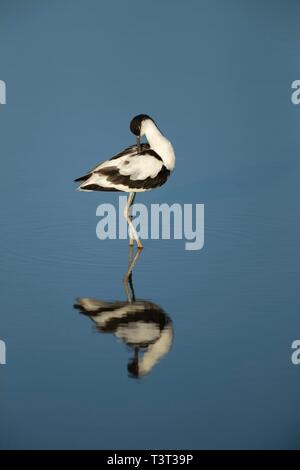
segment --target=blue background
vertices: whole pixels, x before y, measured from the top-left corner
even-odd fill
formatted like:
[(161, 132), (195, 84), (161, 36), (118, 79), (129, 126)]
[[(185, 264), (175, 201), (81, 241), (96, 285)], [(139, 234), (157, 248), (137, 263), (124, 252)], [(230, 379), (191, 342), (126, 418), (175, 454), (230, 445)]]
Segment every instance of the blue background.
[[(1, 182), (0, 187), (0, 271), (1, 293), (0, 336), (7, 343), (7, 365), (0, 367), (0, 448), (57, 448), (171, 448), (207, 449), (258, 448), (299, 448), (299, 402), (300, 368), (291, 363), (291, 342), (300, 338), (299, 263), (299, 178), (300, 108), (291, 103), (291, 82), (300, 78), (300, 3), (295, 0), (205, 0), (173, 1), (19, 0), (0, 0), (0, 79), (7, 83), (7, 104), (0, 107)], [(159, 304), (173, 320), (175, 337), (172, 350), (143, 381), (127, 378), (126, 366), (130, 353), (111, 336), (96, 333), (90, 321), (72, 309), (76, 296), (110, 300), (123, 299), (122, 277), (126, 269), (128, 250), (126, 240), (99, 241), (95, 234), (97, 205), (103, 202), (118, 203), (117, 193), (82, 194), (76, 191), (72, 180), (97, 163), (134, 142), (128, 128), (130, 119), (137, 113), (149, 113), (173, 143), (178, 157), (175, 172), (164, 188), (138, 196), (137, 202), (205, 203), (205, 247), (199, 252), (184, 251), (184, 241), (147, 241), (134, 274), (136, 295)]]

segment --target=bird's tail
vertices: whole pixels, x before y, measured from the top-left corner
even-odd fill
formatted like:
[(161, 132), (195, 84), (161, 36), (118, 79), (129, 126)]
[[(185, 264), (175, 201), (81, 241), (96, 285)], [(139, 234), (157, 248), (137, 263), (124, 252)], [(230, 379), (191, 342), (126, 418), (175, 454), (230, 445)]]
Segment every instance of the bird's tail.
[(89, 179), (91, 175), (91, 173), (89, 173), (74, 180), (74, 182), (81, 182), (85, 181)]

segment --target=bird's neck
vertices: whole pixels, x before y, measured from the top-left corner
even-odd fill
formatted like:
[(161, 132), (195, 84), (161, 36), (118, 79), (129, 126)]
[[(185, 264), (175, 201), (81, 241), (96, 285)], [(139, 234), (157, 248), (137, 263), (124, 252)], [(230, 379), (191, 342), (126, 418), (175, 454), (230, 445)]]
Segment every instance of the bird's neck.
[(148, 374), (152, 369), (162, 358), (164, 356), (168, 353), (171, 347), (173, 340), (173, 329), (171, 325), (169, 325), (163, 330), (159, 339), (147, 349), (143, 356), (139, 361), (139, 371), (141, 376)]
[(175, 163), (175, 155), (174, 150), (172, 144), (168, 140), (159, 130), (152, 122), (145, 130), (145, 135), (151, 148), (162, 158), (163, 162), (167, 169), (173, 170)]

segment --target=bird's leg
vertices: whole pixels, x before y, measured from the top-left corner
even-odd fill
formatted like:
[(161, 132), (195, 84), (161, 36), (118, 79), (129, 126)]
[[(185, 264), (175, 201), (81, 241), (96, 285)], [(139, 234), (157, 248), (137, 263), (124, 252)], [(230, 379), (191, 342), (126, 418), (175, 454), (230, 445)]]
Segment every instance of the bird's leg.
[(129, 226), (129, 231), (128, 229), (129, 235), (129, 245), (132, 246), (134, 245), (134, 240), (132, 235), (132, 231), (130, 227), (132, 223), (131, 221), (130, 210), (131, 205), (134, 197), (134, 193), (129, 193), (126, 205), (124, 209), (124, 216)]
[[(134, 192), (130, 194), (133, 194), (129, 208), (129, 216), (130, 224), (129, 229), (131, 232), (137, 244), (138, 249), (140, 250), (144, 247), (143, 246), (138, 236), (134, 226), (132, 223), (132, 217), (130, 211), (132, 205), (134, 201), (136, 194), (135, 192)], [(132, 243), (133, 245), (133, 241), (132, 239)]]
[[(124, 208), (124, 217), (129, 225), (130, 222), (131, 223), (130, 215), (129, 213), (131, 201), (132, 195), (132, 193), (129, 193), (127, 200), (127, 202)], [(133, 246), (133, 239), (131, 236), (131, 232), (129, 229), (129, 242), (130, 246)], [(130, 221), (128, 220), (129, 218), (130, 220)]]
[(126, 207), (125, 205), (124, 213), (124, 217), (126, 218), (129, 228), (129, 234), (130, 240), (129, 244), (133, 246), (134, 240), (135, 240), (139, 249), (142, 249), (143, 247), (140, 241), (136, 231), (132, 223), (130, 212), (130, 209), (135, 197), (135, 192), (131, 192), (128, 197)]
[(130, 245), (129, 253), (128, 266), (128, 271), (130, 267), (133, 259), (134, 244)]
[(129, 263), (128, 269), (123, 279), (124, 286), (128, 301), (128, 302), (132, 303), (131, 302), (135, 301), (135, 297), (132, 279), (132, 273), (136, 263), (137, 262), (141, 252), (141, 250), (137, 250), (137, 251), (133, 259), (132, 258), (132, 250), (130, 246)]
[[(128, 209), (128, 213), (130, 221), (129, 230), (130, 241), (130, 245), (133, 246), (134, 244), (133, 236), (136, 239), (133, 234), (133, 230), (134, 228), (132, 224), (132, 220), (131, 209), (132, 205), (133, 205), (136, 194), (137, 193), (130, 193), (130, 199)], [(137, 237), (137, 235), (135, 229), (134, 231)]]

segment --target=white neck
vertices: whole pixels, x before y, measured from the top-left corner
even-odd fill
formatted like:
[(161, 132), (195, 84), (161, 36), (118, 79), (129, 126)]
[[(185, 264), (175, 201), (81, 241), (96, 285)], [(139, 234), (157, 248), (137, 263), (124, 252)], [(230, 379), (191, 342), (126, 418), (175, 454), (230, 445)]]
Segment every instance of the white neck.
[(163, 135), (156, 126), (151, 120), (145, 120), (142, 125), (142, 132), (146, 137), (148, 141), (150, 146), (162, 159), (166, 168), (170, 170), (170, 171), (174, 169), (175, 163), (175, 155), (173, 147), (166, 137), (163, 136)]
[(173, 339), (173, 328), (171, 324), (163, 330), (159, 339), (147, 349), (143, 356), (139, 361), (139, 370), (141, 377), (149, 373), (155, 365), (157, 363), (168, 353), (172, 345)]

